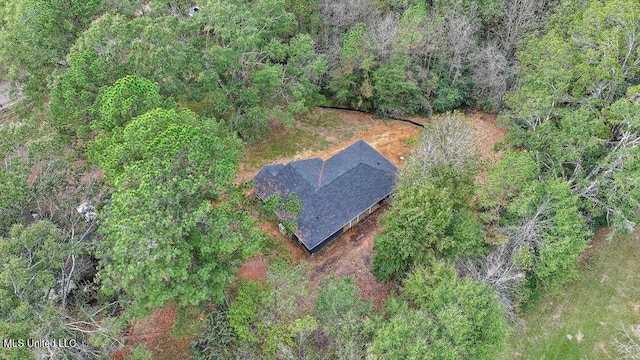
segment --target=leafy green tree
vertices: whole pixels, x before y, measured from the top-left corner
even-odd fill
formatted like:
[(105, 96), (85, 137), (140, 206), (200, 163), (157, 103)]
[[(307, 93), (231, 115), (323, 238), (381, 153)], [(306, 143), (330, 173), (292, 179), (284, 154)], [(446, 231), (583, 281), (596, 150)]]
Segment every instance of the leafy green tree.
[(381, 218), (382, 233), (375, 238), (374, 247), (375, 253), (372, 262), (372, 272), (379, 281), (383, 280), (387, 281), (402, 276), (414, 262), (425, 261), (427, 257), (435, 255), (443, 256), (450, 248), (456, 246), (452, 238), (445, 235), (446, 230), (452, 221), (453, 213), (453, 205), (451, 201), (450, 189), (438, 188), (434, 185), (422, 184), (418, 186), (397, 188), (392, 203), (392, 207)]
[(127, 75), (117, 81), (103, 91), (97, 100), (97, 108), (100, 117), (92, 122), (92, 128), (100, 131), (104, 134), (109, 132), (116, 128), (123, 128), (130, 120), (151, 110), (162, 107), (164, 102), (157, 85), (146, 79), (135, 75)]
[(477, 204), (482, 212), (483, 221), (491, 227), (495, 227), (499, 225), (500, 216), (503, 215), (509, 204), (534, 182), (537, 180), (540, 173), (534, 158), (530, 152), (526, 151), (507, 151), (494, 167), (490, 169), (487, 175), (487, 180), (482, 183), (478, 190), (478, 195)]
[(473, 182), (477, 166), (477, 154), (470, 133), (470, 127), (459, 114), (455, 113), (435, 119), (434, 124), (426, 129), (416, 150), (406, 162), (398, 180), (390, 210), (381, 217), (382, 232), (374, 241), (374, 256), (372, 262), (372, 271), (378, 280), (389, 280), (400, 277), (415, 263), (423, 263), (432, 256), (453, 258), (483, 254), (484, 249), (483, 228), (470, 210), (473, 193)]
[(470, 257), (482, 255), (486, 253), (486, 246), (485, 242), (486, 232), (476, 213), (468, 209), (461, 209), (454, 213), (451, 222), (445, 232), (446, 235), (451, 237), (455, 245), (455, 253), (454, 257), (470, 256)]
[(74, 41), (89, 25), (94, 17), (108, 8), (104, 1), (99, 0), (83, 1), (69, 1), (11, 0), (2, 2), (0, 9), (0, 56), (1, 61), (8, 71), (10, 79), (24, 86), (23, 91), (31, 100), (37, 100), (42, 103), (47, 99), (48, 89), (53, 74), (64, 67), (64, 60), (67, 53)]
[(506, 339), (506, 328), (503, 318), (502, 306), (497, 300), (491, 288), (483, 284), (476, 283), (468, 277), (459, 278), (453, 269), (440, 263), (435, 263), (429, 268), (420, 268), (411, 273), (404, 284), (402, 292), (412, 307), (424, 309), (435, 315), (439, 325), (447, 331), (451, 341), (456, 342), (455, 350), (465, 358), (494, 358), (500, 351)]
[(311, 340), (318, 327), (318, 322), (313, 316), (305, 315), (299, 307), (299, 299), (307, 295), (306, 288), (306, 281), (303, 275), (301, 266), (290, 268), (285, 264), (270, 264), (267, 282), (241, 281), (235, 299), (231, 302), (228, 316), (230, 324), (238, 335), (239, 348), (237, 352), (247, 358), (249, 353), (254, 357), (262, 357), (270, 359), (296, 356), (303, 358), (314, 353)]
[(556, 290), (575, 274), (575, 268), (579, 255), (586, 248), (591, 232), (586, 221), (579, 210), (579, 198), (569, 190), (569, 184), (561, 180), (552, 180), (544, 182), (535, 182), (509, 205), (507, 218), (512, 217), (511, 241), (522, 244), (525, 250), (523, 262), (529, 264), (529, 272), (532, 278), (533, 286), (538, 286), (552, 290)]
[(336, 102), (341, 105), (347, 105), (355, 109), (368, 110), (373, 107), (373, 98), (374, 94), (371, 71), (377, 66), (374, 56), (367, 47), (366, 37), (370, 30), (365, 23), (358, 23), (346, 34), (342, 37), (341, 60), (339, 67), (332, 72), (329, 88), (334, 94)]
[(242, 138), (248, 141), (254, 141), (263, 137), (271, 120), (280, 120), (286, 125), (293, 125), (293, 115), (305, 111), (316, 94), (318, 77), (325, 72), (325, 63), (322, 57), (315, 54), (312, 38), (305, 34), (295, 34), (295, 20), (293, 14), (286, 11), (284, 0), (263, 0), (251, 3), (240, 1), (227, 1), (211, 0), (205, 4), (191, 26), (205, 35), (204, 40), (193, 43), (201, 52), (204, 68), (201, 80), (205, 90), (214, 101), (213, 112), (215, 116), (226, 120), (232, 129), (238, 132)]
[(436, 326), (426, 311), (409, 309), (405, 303), (400, 302), (395, 309), (396, 314), (377, 329), (372, 342), (368, 350), (368, 358), (375, 359), (388, 359), (392, 358), (416, 360), (421, 359), (453, 359), (458, 355), (453, 346), (439, 339)]
[(435, 111), (442, 112), (451, 111), (458, 108), (464, 104), (469, 104), (471, 93), (471, 87), (472, 83), (468, 74), (466, 74), (455, 82), (451, 81), (448, 77), (444, 77), (439, 81), (439, 85), (434, 97), (432, 106)]
[(189, 75), (189, 48), (182, 39), (178, 19), (171, 17), (165, 17), (153, 19), (145, 17), (130, 18), (120, 14), (108, 13), (93, 21), (88, 29), (79, 37), (71, 48), (67, 59), (68, 67), (56, 80), (52, 90), (50, 107), (51, 113), (51, 122), (59, 128), (64, 129), (81, 137), (87, 137), (89, 129), (89, 124), (99, 116), (100, 106), (96, 102), (102, 92), (121, 78), (127, 75), (135, 75), (146, 78), (157, 84), (161, 94), (166, 97), (178, 93), (188, 93), (186, 82)]
[[(460, 264), (463, 271), (471, 276), (477, 281), (492, 285), (505, 308), (507, 317), (516, 321), (522, 304), (530, 300), (532, 295), (539, 294), (543, 291), (558, 291), (564, 283), (575, 276), (575, 269), (580, 255), (587, 246), (592, 233), (580, 209), (580, 198), (570, 190), (570, 184), (560, 179), (546, 181), (534, 180), (527, 185), (520, 184), (518, 192), (500, 212), (500, 216), (492, 219), (492, 231), (496, 233), (491, 241), (496, 245), (485, 257), (466, 260)], [(524, 159), (518, 155), (514, 158), (512, 153), (511, 159), (516, 161)], [(504, 187), (506, 193), (512, 193), (513, 188)], [(525, 167), (514, 167), (515, 172)]]
[(503, 318), (503, 310), (490, 286), (476, 283), (469, 278), (459, 278), (454, 269), (438, 262), (434, 262), (428, 267), (415, 268), (405, 281), (402, 289), (403, 299), (393, 299), (390, 306), (391, 317), (377, 329), (369, 349), (371, 357), (377, 359), (395, 358), (412, 359), (455, 359), (459, 358), (492, 359), (500, 353), (506, 340), (507, 328)]
[[(31, 324), (35, 320), (38, 309), (36, 304), (41, 304), (49, 307), (53, 306), (49, 296), (54, 297), (59, 288), (54, 286), (62, 269), (64, 252), (61, 234), (55, 226), (48, 222), (39, 222), (30, 227), (19, 226), (13, 227), (9, 237), (0, 239), (0, 296), (2, 327), (5, 338), (24, 339), (29, 338), (35, 330)], [(12, 350), (16, 357), (28, 358), (28, 348)]]
[(418, 113), (424, 111), (426, 101), (419, 86), (416, 81), (408, 76), (411, 64), (409, 57), (399, 54), (393, 57), (383, 65), (373, 72), (373, 86), (375, 93), (375, 106), (378, 111), (384, 114)]
[(559, 178), (569, 182), (573, 193), (581, 197), (580, 207), (594, 223), (608, 223), (618, 229), (631, 230), (639, 218), (634, 212), (639, 200), (636, 190), (637, 165), (634, 161), (638, 144), (638, 129), (634, 114), (637, 109), (634, 98), (639, 58), (637, 41), (640, 30), (637, 20), (640, 15), (640, 6), (634, 1), (619, 0), (604, 3), (597, 1), (566, 1), (558, 10), (547, 26), (542, 36), (528, 39), (517, 56), (521, 64), (521, 87), (505, 99), (511, 110), (514, 139), (511, 143), (517, 147), (523, 146), (533, 154), (542, 177)]
[(26, 124), (17, 124), (13, 126), (6, 126), (0, 125), (0, 156), (5, 160), (3, 165), (0, 169), (0, 236), (6, 235), (13, 224), (22, 222), (25, 214), (29, 196), (29, 188), (27, 182), (27, 178), (30, 168), (28, 158), (21, 156), (18, 151), (24, 143), (24, 133), (27, 128)]
[(297, 33), (305, 33), (311, 35), (315, 35), (319, 29), (319, 0), (306, 0), (302, 1), (294, 0), (285, 0), (285, 6), (286, 10), (294, 15), (297, 23)]
[[(123, 292), (135, 311), (162, 305), (171, 297), (182, 305), (221, 299), (237, 264), (254, 249), (253, 237), (256, 233), (242, 213), (237, 211), (232, 195), (233, 181), (239, 154), (239, 142), (222, 123), (212, 119), (200, 118), (190, 111), (182, 111), (155, 109), (137, 117), (127, 124), (121, 133), (115, 133), (104, 143), (106, 150), (91, 152), (92, 157), (102, 168), (107, 179), (115, 187), (100, 231), (104, 234), (97, 253), (102, 267), (100, 273), (103, 290), (108, 294)], [(212, 200), (220, 203), (212, 207)]]
[(235, 354), (238, 336), (230, 323), (228, 315), (229, 309), (227, 304), (223, 303), (221, 306), (217, 306), (215, 311), (209, 314), (206, 321), (204, 332), (191, 343), (191, 358), (198, 360), (235, 359)]
[(585, 161), (589, 166), (582, 170), (591, 169), (588, 174), (583, 173), (576, 177), (575, 190), (584, 201), (583, 206), (591, 216), (604, 218), (608, 224), (613, 224), (616, 228), (631, 231), (640, 219), (640, 214), (638, 210), (640, 205), (640, 149), (640, 105), (637, 100), (631, 100), (638, 88), (631, 88), (627, 91), (631, 96), (618, 100), (606, 109), (606, 122), (610, 123), (613, 129), (610, 139), (605, 142), (604, 149), (597, 147), (586, 154)]
[[(557, 290), (574, 275), (579, 256), (587, 246), (591, 231), (581, 208), (580, 196), (571, 189), (571, 184), (561, 179), (541, 179), (541, 175), (533, 155), (528, 151), (507, 152), (504, 157), (489, 173), (479, 193), (478, 202), (483, 212), (483, 220), (489, 228), (488, 242), (495, 246), (486, 257), (465, 261), (463, 267), (475, 280), (489, 284), (494, 288), (505, 307), (508, 317), (516, 321), (522, 303), (528, 301), (533, 291), (538, 293), (542, 290)], [(567, 146), (566, 153), (570, 152), (571, 147)]]
[(364, 303), (360, 298), (353, 278), (347, 277), (340, 279), (330, 278), (323, 281), (315, 306), (314, 314), (322, 330), (333, 339), (336, 353), (339, 359), (365, 358), (366, 353), (366, 344), (370, 341), (371, 333), (368, 323), (373, 310), (370, 303)]

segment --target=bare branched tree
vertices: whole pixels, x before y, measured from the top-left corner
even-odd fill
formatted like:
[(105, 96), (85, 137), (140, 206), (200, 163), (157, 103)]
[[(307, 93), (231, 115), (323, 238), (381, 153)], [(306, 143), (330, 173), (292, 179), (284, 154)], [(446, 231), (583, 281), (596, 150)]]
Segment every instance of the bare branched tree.
[(321, 27), (321, 38), (319, 42), (320, 50), (325, 55), (329, 69), (335, 68), (339, 65), (340, 53), (342, 46), (342, 37), (354, 26), (359, 23), (371, 24), (370, 18), (377, 18), (380, 14), (375, 8), (370, 0), (347, 0), (343, 1), (321, 0), (319, 3), (319, 15)]
[(498, 42), (500, 46), (505, 52), (507, 59), (512, 60), (514, 59), (517, 44), (523, 37), (526, 33), (539, 26), (545, 18), (544, 9), (553, 1), (545, 0), (513, 0), (504, 2), (504, 17), (502, 29), (498, 32)]
[(437, 167), (444, 166), (451, 169), (455, 172), (461, 174), (467, 173), (476, 169), (479, 154), (473, 140), (471, 124), (466, 120), (462, 114), (455, 112), (434, 118), (432, 123), (427, 126), (424, 131), (420, 142), (413, 155), (407, 162), (407, 167), (420, 169), (422, 173), (427, 173), (432, 169)]
[[(40, 315), (40, 319), (43, 325), (37, 329), (36, 337), (40, 339), (62, 339), (64, 347), (59, 343), (49, 343), (44, 346), (37, 348), (34, 354), (37, 359), (48, 359), (69, 358), (81, 360), (101, 358), (107, 354), (111, 354), (122, 347), (124, 343), (121, 335), (121, 324), (104, 314), (118, 304), (113, 302), (96, 309), (87, 310), (83, 308), (75, 315), (71, 315), (64, 309), (56, 308), (54, 317), (47, 315)], [(67, 335), (63, 338), (60, 337), (59, 327)], [(47, 313), (52, 310), (42, 307), (43, 312)], [(93, 345), (92, 340), (103, 345), (99, 346)], [(101, 341), (96, 341), (99, 337)]]
[(517, 314), (517, 298), (523, 286), (526, 274), (522, 267), (514, 262), (513, 258), (519, 250), (514, 243), (510, 242), (509, 243), (498, 246), (490, 253), (486, 257), (479, 259), (466, 259), (458, 263), (456, 267), (459, 273), (471, 276), (475, 280), (479, 282), (486, 283), (494, 289), (498, 298), (503, 305), (506, 317), (511, 321), (516, 322), (521, 321)]
[[(637, 150), (640, 146), (640, 132), (634, 125), (636, 115), (631, 114), (629, 117), (623, 116), (620, 124), (616, 125), (612, 138), (606, 141), (605, 146), (608, 150), (607, 154), (585, 176), (582, 165), (578, 164), (572, 178), (568, 180), (573, 182), (572, 190), (582, 198), (594, 206), (604, 211), (608, 223), (631, 232), (636, 226), (635, 219), (639, 217), (636, 213), (640, 211), (640, 205), (635, 204), (635, 211), (625, 211), (630, 206), (627, 202), (634, 201), (633, 196), (629, 196), (637, 185), (637, 176), (633, 170), (637, 165)], [(579, 182), (574, 179), (581, 179)]]
[(499, 232), (510, 234), (507, 243), (497, 246), (485, 258), (475, 259), (466, 259), (458, 263), (456, 267), (459, 272), (470, 276), (477, 281), (485, 283), (493, 287), (499, 299), (503, 304), (507, 318), (514, 322), (520, 322), (517, 312), (527, 270), (522, 263), (515, 259), (525, 252), (539, 253), (543, 246), (542, 238), (544, 228), (548, 227), (552, 222), (548, 215), (550, 199), (541, 202), (531, 214), (522, 218), (519, 226), (498, 229)]
[(383, 14), (369, 25), (370, 32), (367, 35), (365, 39), (372, 49), (372, 53), (376, 54), (382, 61), (387, 61), (396, 50), (396, 46), (398, 41), (399, 21), (392, 13), (388, 12), (388, 13)]
[(614, 337), (612, 344), (618, 356), (618, 359), (633, 360), (640, 360), (640, 344), (635, 336), (629, 333), (628, 329), (623, 325), (621, 325), (622, 329), (622, 334), (621, 338), (617, 337)]
[(479, 17), (475, 16), (475, 8), (469, 9), (469, 14), (466, 16), (462, 10), (462, 1), (458, 0), (453, 6), (446, 10), (444, 17), (444, 25), (447, 42), (447, 46), (443, 49), (448, 55), (449, 73), (451, 74), (454, 85), (461, 75), (465, 67), (469, 62), (471, 54), (477, 47), (476, 34), (480, 28), (480, 24)]
[(514, 64), (507, 59), (504, 52), (494, 43), (490, 43), (482, 49), (475, 53), (472, 58), (474, 66), (474, 71), (473, 75), (475, 95), (477, 100), (482, 104), (486, 103), (489, 110), (496, 111), (502, 107), (502, 99), (504, 95), (510, 87), (515, 77), (515, 71)]

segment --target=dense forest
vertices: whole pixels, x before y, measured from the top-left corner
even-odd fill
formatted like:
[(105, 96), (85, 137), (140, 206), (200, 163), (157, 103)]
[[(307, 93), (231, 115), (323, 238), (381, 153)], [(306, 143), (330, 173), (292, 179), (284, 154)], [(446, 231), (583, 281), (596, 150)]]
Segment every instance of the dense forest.
[[(640, 4), (635, 0), (214, 0), (190, 1), (66, 0), (2, 0), (0, 8), (0, 81), (10, 83), (17, 103), (0, 111), (0, 333), (4, 339), (74, 339), (71, 347), (1, 348), (0, 358), (107, 359), (125, 346), (125, 332), (129, 323), (170, 302), (180, 307), (209, 306), (209, 313), (191, 347), (191, 357), (200, 359), (492, 359), (502, 352), (510, 326), (519, 322), (523, 308), (572, 280), (577, 262), (597, 229), (610, 226), (616, 232), (632, 232), (640, 217)], [(353, 278), (325, 278), (308, 310), (295, 304), (307, 290), (302, 268), (272, 262), (266, 282), (233, 281), (241, 263), (256, 254), (266, 252), (272, 241), (255, 225), (256, 201), (244, 195), (249, 184), (234, 182), (245, 147), (264, 141), (274, 124), (290, 127), (317, 106), (342, 107), (390, 117), (420, 115), (431, 118), (397, 178), (396, 191), (380, 221), (370, 270), (378, 281), (395, 284), (397, 289), (380, 309), (360, 299)], [(500, 146), (503, 156), (495, 163), (481, 162), (461, 110), (470, 108), (498, 114), (510, 133)], [(130, 359), (152, 358), (150, 350), (137, 346)]]

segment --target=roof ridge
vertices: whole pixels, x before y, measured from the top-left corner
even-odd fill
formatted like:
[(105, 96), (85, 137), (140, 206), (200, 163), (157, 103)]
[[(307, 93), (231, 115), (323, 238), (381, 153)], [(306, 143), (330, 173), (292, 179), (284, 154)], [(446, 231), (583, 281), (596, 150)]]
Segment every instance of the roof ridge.
[(324, 169), (326, 162), (327, 161), (322, 161), (322, 163), (321, 167), (319, 171), (318, 184), (318, 188), (321, 188), (322, 186), (322, 181), (323, 177)]
[(363, 162), (359, 162), (355, 167), (350, 168), (346, 171), (333, 179), (332, 181), (328, 183), (324, 186), (320, 186), (314, 193), (316, 193), (321, 189), (325, 188), (325, 187), (348, 174), (359, 166), (362, 165), (370, 168), (376, 171), (382, 172), (385, 173), (389, 173), (386, 170), (375, 167)]

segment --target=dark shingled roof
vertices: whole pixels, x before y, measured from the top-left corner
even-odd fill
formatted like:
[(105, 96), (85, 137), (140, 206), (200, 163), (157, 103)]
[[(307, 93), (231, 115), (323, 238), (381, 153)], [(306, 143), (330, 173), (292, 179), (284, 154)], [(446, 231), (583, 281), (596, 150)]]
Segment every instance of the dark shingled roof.
[(254, 178), (254, 186), (256, 194), (262, 201), (275, 192), (285, 200), (292, 192), (302, 203), (302, 209), (297, 218), (297, 236), (309, 252), (362, 213), (390, 194), (393, 186), (396, 167), (364, 141), (360, 140), (324, 162), (318, 158), (293, 162), (286, 165), (281, 164), (265, 166)]

